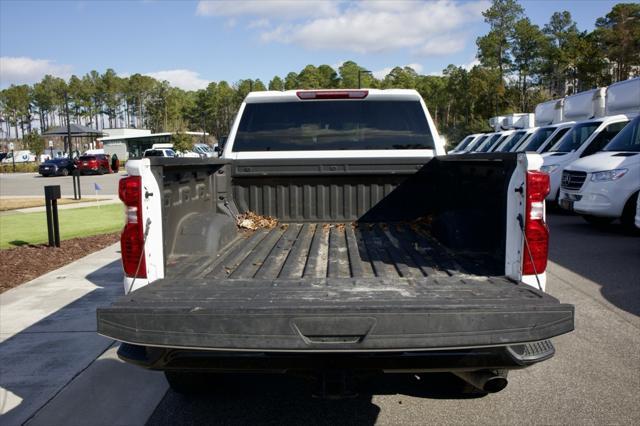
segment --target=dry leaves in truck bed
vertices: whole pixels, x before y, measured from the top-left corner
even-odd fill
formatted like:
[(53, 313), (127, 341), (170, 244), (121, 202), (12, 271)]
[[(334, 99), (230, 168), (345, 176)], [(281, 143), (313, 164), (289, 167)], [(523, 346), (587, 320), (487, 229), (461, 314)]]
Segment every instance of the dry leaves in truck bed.
[(237, 217), (237, 224), (239, 228), (251, 230), (264, 229), (270, 229), (275, 228), (278, 224), (278, 220), (272, 217), (259, 215), (253, 212), (249, 211), (242, 214)]

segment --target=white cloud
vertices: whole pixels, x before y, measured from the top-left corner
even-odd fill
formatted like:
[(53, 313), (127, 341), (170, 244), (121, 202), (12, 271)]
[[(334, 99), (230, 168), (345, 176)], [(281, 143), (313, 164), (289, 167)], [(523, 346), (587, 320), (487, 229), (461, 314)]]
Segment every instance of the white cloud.
[(267, 28), (271, 25), (269, 20), (267, 19), (264, 18), (260, 19), (252, 20), (247, 26), (247, 28), (251, 29), (256, 28)]
[(469, 71), (475, 66), (480, 65), (480, 60), (476, 58), (475, 58), (467, 64), (459, 65), (463, 68), (468, 71)]
[(238, 16), (252, 16), (262, 18), (273, 18), (281, 20), (287, 20), (303, 18), (307, 18), (337, 14), (339, 10), (337, 1), (326, 1), (310, 0), (306, 1), (294, 0), (275, 0), (247, 1), (243, 0), (233, 1), (224, 0), (208, 1), (200, 0), (197, 6), (196, 13), (203, 16), (221, 16), (225, 17)]
[[(394, 67), (385, 67), (385, 68), (378, 70), (372, 72), (373, 76), (378, 79), (382, 79), (386, 77), (391, 71)], [(416, 71), (419, 75), (422, 71), (424, 67), (420, 64), (416, 63), (411, 63), (413, 64), (408, 64), (401, 67), (409, 67)]]
[(415, 53), (425, 56), (445, 55), (458, 52), (464, 49), (466, 40), (464, 36), (460, 34), (453, 34), (446, 37), (435, 37), (427, 41), (415, 49)]
[(180, 88), (184, 90), (197, 90), (206, 88), (210, 82), (210, 81), (200, 78), (199, 73), (190, 70), (182, 69), (178, 69), (174, 70), (168, 70), (146, 73), (145, 75), (149, 76), (161, 81), (167, 80), (172, 86)]
[(66, 79), (70, 77), (72, 73), (72, 65), (57, 64), (53, 61), (46, 59), (35, 59), (27, 57), (14, 57), (2, 56), (0, 59), (0, 86), (7, 86), (11, 84), (20, 84), (33, 83), (38, 81), (48, 74)]
[(469, 23), (483, 20), (481, 13), (488, 6), (488, 2), (484, 0), (462, 3), (449, 0), (433, 1), (392, 1), (356, 2), (343, 4), (340, 14), (330, 14), (313, 18), (303, 22), (283, 22), (272, 30), (262, 33), (261, 40), (265, 42), (276, 41), (297, 44), (312, 49), (334, 49), (365, 53), (389, 51), (394, 49), (409, 48), (413, 53), (424, 56), (449, 54), (462, 50), (467, 40), (462, 32)]

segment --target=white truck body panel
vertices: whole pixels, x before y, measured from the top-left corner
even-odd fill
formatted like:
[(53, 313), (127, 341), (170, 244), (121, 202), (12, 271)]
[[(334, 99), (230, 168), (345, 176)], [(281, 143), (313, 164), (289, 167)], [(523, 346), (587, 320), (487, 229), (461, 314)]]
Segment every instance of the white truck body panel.
[(541, 103), (536, 106), (534, 116), (535, 114), (535, 125), (539, 127), (559, 123), (563, 121), (563, 111), (564, 99), (562, 98)]
[(606, 104), (606, 115), (608, 116), (627, 113), (630, 111), (636, 111), (640, 109), (640, 77), (615, 83), (607, 87)]
[(605, 116), (606, 88), (598, 88), (579, 93), (565, 98), (563, 109), (563, 120), (568, 121), (582, 121)]

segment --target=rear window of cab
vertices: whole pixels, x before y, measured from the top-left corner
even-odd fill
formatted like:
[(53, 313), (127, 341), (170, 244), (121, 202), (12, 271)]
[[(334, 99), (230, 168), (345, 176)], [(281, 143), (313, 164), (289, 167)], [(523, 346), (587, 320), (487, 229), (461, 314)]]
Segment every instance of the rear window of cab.
[(233, 145), (233, 152), (266, 151), (304, 151), (345, 150), (434, 149), (434, 142), (424, 110), (419, 101), (369, 101), (333, 100), (272, 103), (252, 103), (246, 104)]

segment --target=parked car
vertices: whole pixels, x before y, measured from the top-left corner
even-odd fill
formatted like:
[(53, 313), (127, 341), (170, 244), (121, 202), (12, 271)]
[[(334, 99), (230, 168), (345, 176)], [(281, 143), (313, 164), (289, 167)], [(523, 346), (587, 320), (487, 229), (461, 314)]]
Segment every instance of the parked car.
[[(164, 370), (170, 386), (178, 392), (213, 386), (212, 373), (226, 371), (310, 372), (325, 381), (363, 373), (451, 371), (485, 393), (499, 391), (507, 385), (506, 370), (523, 368), (554, 356), (550, 338), (573, 330), (573, 308), (545, 293), (548, 239), (543, 198), (548, 190), (548, 175), (537, 170), (542, 161), (538, 154), (507, 154), (444, 155), (444, 146), (420, 95), (414, 90), (369, 90), (251, 92), (242, 103), (221, 159), (185, 159), (170, 165), (156, 157), (127, 161), (128, 176), (120, 180), (119, 195), (129, 211), (121, 240), (126, 297), (98, 310), (98, 333), (123, 342), (117, 352), (124, 361), (155, 370)], [(263, 218), (273, 215), (280, 223)]]
[(66, 176), (72, 173), (76, 168), (74, 161), (68, 158), (56, 158), (54, 159), (47, 160), (39, 166), (38, 171), (40, 175), (45, 176)]
[(94, 155), (84, 155), (80, 156), (77, 160), (77, 167), (81, 174), (88, 174), (92, 173), (99, 174), (111, 173), (110, 159), (109, 155), (103, 154), (96, 154)]
[(143, 157), (172, 157), (170, 158), (176, 157), (176, 154), (174, 150), (169, 148), (157, 148), (155, 149), (151, 148), (153, 149), (148, 149), (144, 151)]
[(192, 151), (198, 154), (202, 157), (206, 157), (210, 158), (213, 157), (217, 157), (218, 155), (209, 145), (202, 143), (195, 143), (193, 146)]
[(563, 173), (559, 201), (560, 207), (578, 213), (591, 223), (602, 224), (618, 219), (628, 228), (633, 228), (635, 219), (637, 199), (640, 191), (640, 116), (638, 116), (613, 138), (609, 144), (600, 152), (575, 161), (566, 167)]

